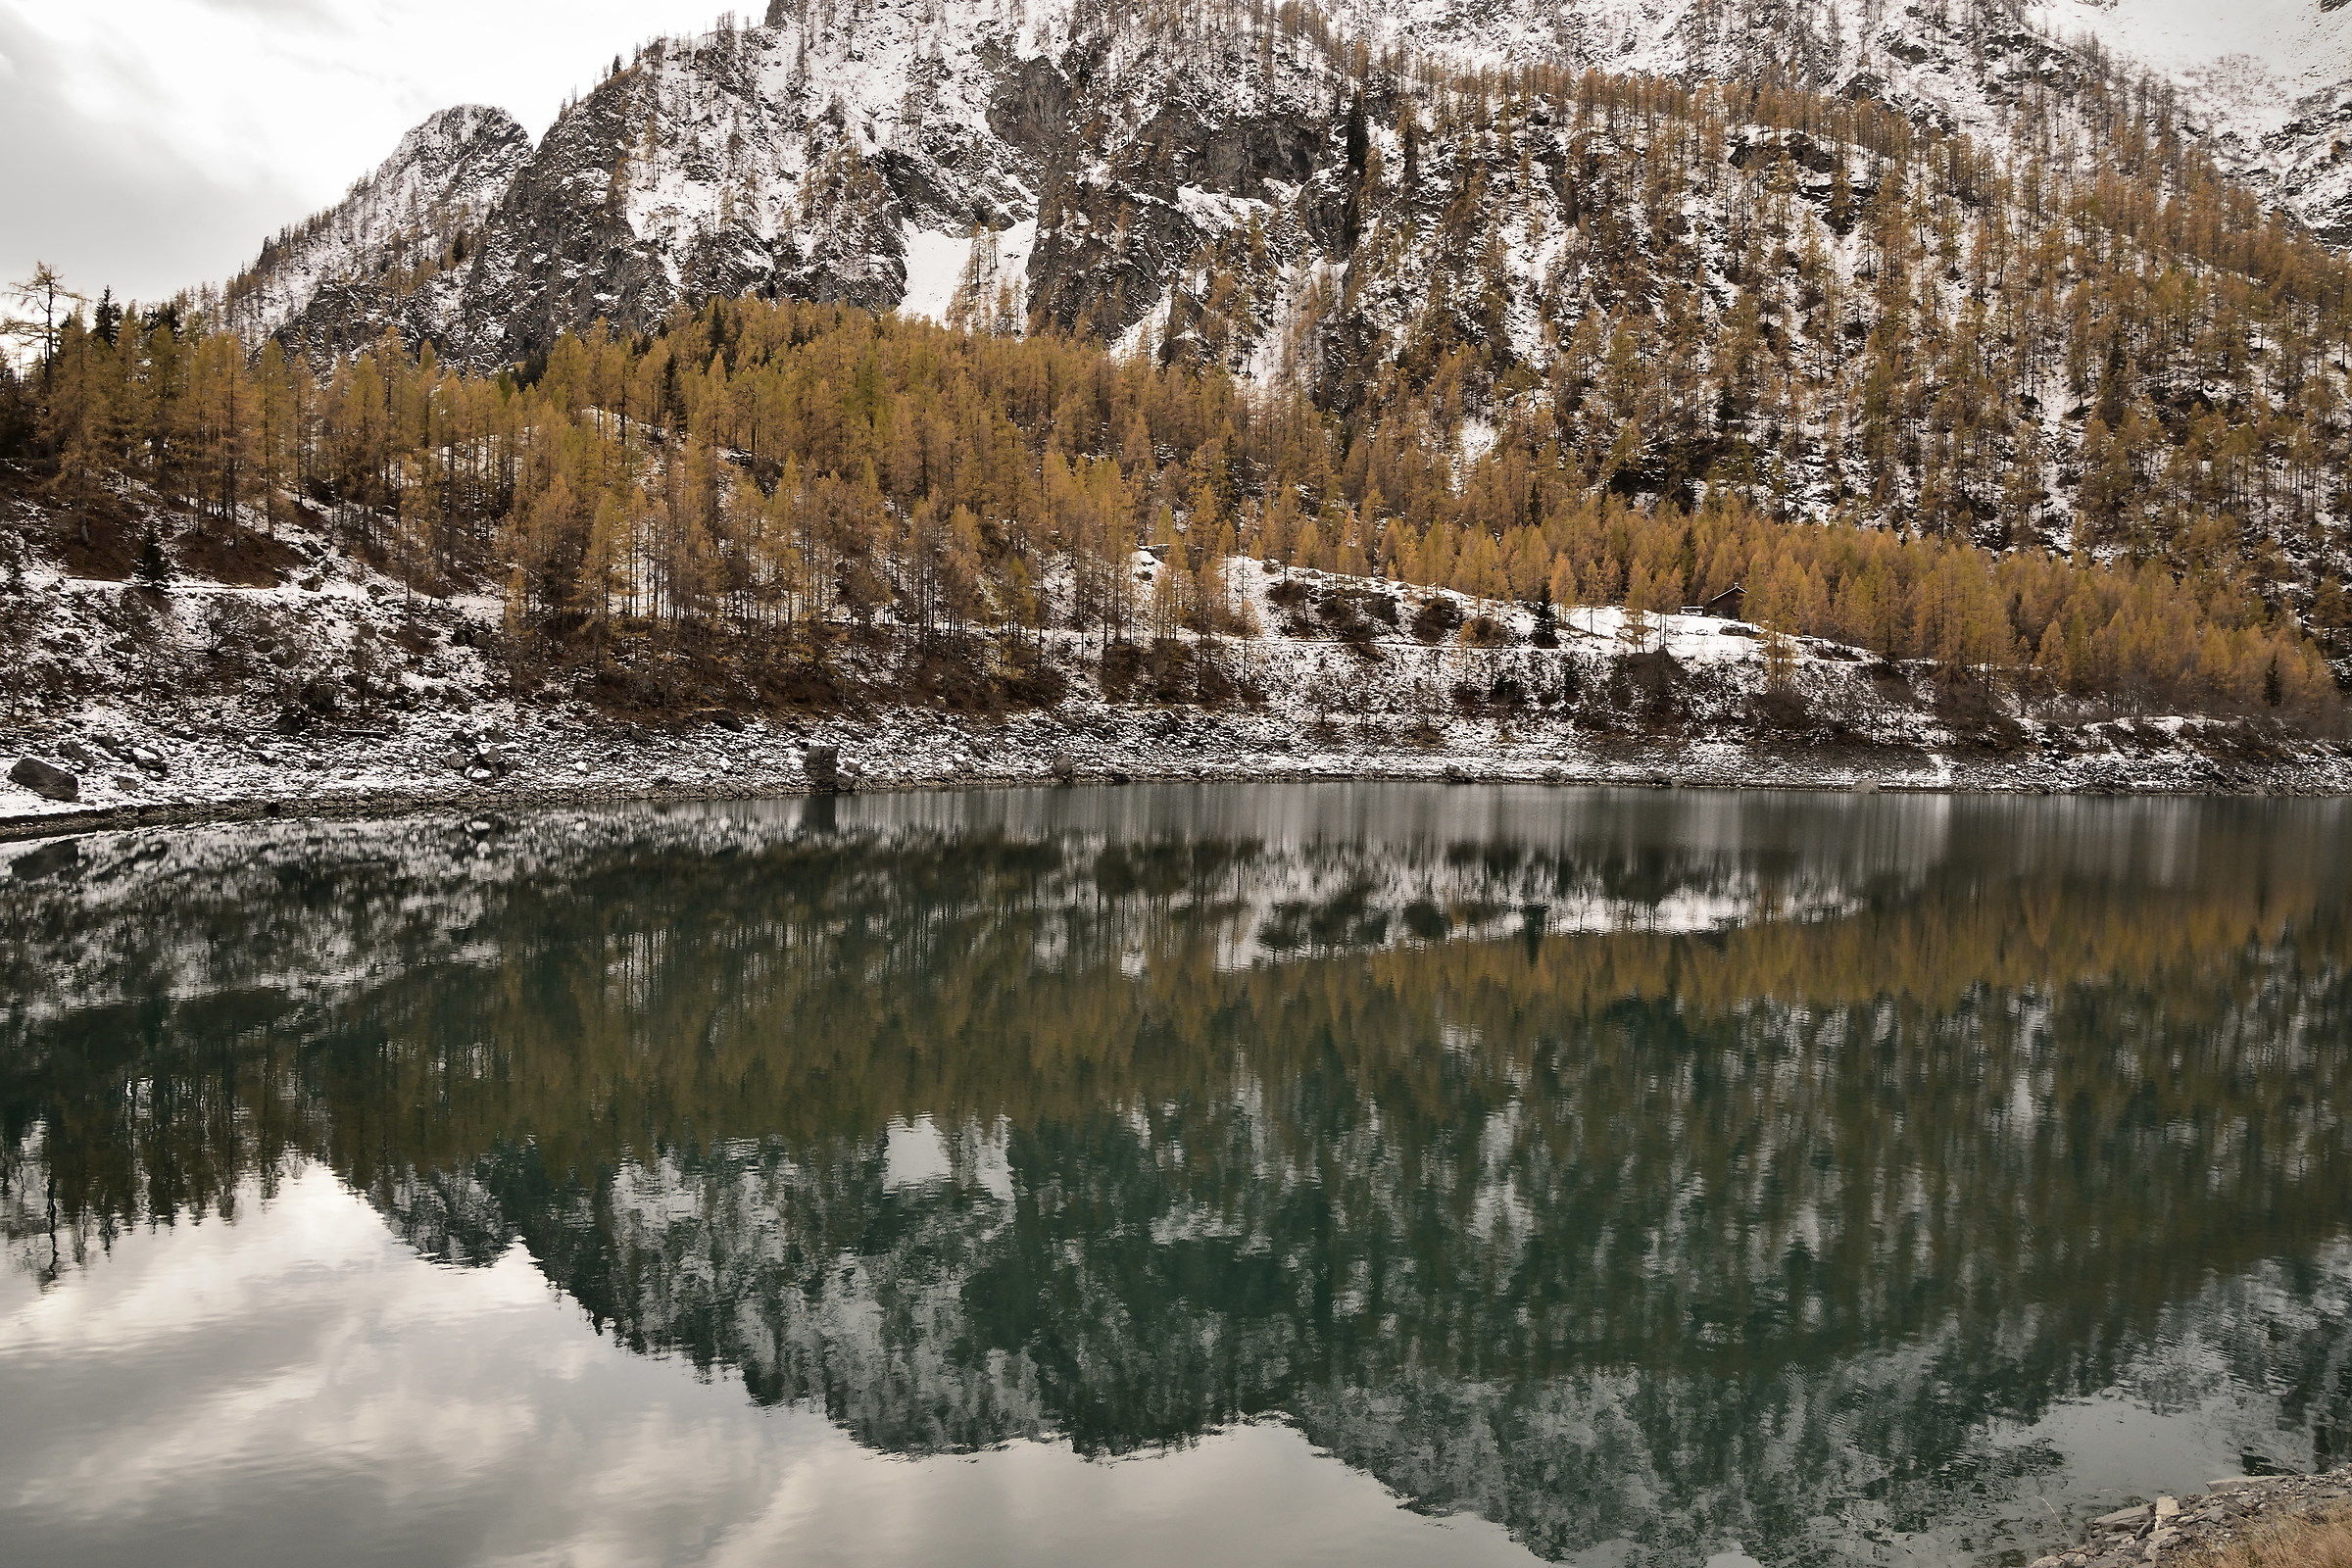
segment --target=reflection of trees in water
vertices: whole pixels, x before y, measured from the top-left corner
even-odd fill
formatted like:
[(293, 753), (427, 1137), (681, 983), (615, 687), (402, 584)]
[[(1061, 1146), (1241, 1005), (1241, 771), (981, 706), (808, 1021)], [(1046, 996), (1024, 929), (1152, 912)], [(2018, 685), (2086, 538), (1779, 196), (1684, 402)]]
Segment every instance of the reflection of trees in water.
[[(516, 1240), (622, 1344), (738, 1370), (758, 1399), (818, 1401), (865, 1443), (918, 1452), (1058, 1433), (1092, 1453), (1172, 1445), (1244, 1414), (1275, 1411), (1429, 1507), (1474, 1507), (1550, 1552), (1619, 1536), (1690, 1544), (1723, 1529), (1793, 1549), (1831, 1509), (1915, 1526), (1948, 1490), (2044, 1461), (1986, 1437), (2201, 1333), (2281, 1396), (2284, 1424), (2335, 1444), (2351, 1405), (2341, 1266), (2304, 1265), (2343, 1229), (2352, 1011), (2331, 838), (2208, 821), (2149, 879), (1993, 826), (1824, 872), (1783, 832), (1758, 842), (1357, 846), (1085, 831), (765, 830), (689, 817), (670, 836), (525, 828), (490, 853), (442, 828), (286, 870), (251, 856), (204, 893), (192, 873), (115, 866), (36, 913), (61, 949), (86, 908), (95, 955), (48, 985), (0, 1052), (11, 1245), (45, 1267), (54, 1201), (65, 1253), (142, 1218), (215, 1204), (292, 1157), (325, 1158), (429, 1254), (480, 1261)], [(1744, 911), (1729, 925), (1562, 934), (1544, 913), (1680, 899)], [(943, 1137), (939, 1181), (895, 1181), (883, 1127), (919, 1118)], [(142, 963), (178, 975), (176, 995), (138, 989)], [(1778, 916), (1759, 886), (1806, 889)]]

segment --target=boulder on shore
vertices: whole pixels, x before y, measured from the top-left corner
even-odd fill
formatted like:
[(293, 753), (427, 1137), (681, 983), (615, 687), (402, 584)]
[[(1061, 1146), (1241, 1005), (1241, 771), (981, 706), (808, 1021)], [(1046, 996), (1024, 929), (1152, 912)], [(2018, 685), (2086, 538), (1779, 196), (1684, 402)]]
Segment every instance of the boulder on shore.
[(844, 786), (838, 748), (828, 746), (813, 746), (806, 752), (802, 760), (803, 770), (812, 787), (820, 791), (840, 791)]
[(29, 757), (19, 759), (8, 774), (11, 781), (49, 801), (65, 803), (79, 802), (80, 788), (77, 776), (64, 769)]

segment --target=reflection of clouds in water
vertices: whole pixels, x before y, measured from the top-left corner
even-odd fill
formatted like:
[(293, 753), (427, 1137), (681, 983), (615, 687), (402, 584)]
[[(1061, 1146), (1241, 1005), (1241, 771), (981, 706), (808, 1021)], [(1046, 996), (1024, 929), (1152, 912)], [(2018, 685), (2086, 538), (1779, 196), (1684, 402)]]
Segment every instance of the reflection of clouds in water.
[(884, 1130), (884, 1187), (918, 1187), (948, 1179), (953, 1169), (945, 1139), (931, 1117), (925, 1114), (910, 1121), (895, 1120)]
[(1245, 1425), (1150, 1459), (1089, 1463), (1059, 1445), (1019, 1441), (980, 1454), (906, 1461), (858, 1446), (816, 1413), (753, 1407), (730, 1382), (696, 1379), (678, 1361), (631, 1355), (598, 1334), (517, 1248), (490, 1267), (452, 1270), (422, 1262), (388, 1234), (379, 1215), (326, 1173), (313, 1169), (249, 1201), (237, 1225), (185, 1224), (127, 1239), (113, 1255), (41, 1295), (14, 1277), (0, 1311), (0, 1525), (24, 1562), (169, 1551), (173, 1564), (317, 1559), (326, 1542), (339, 1561), (480, 1560), (583, 1563), (1088, 1565), (1181, 1568), (1203, 1562), (1519, 1565), (1535, 1560), (1492, 1524), (1424, 1517), (1281, 1425)]
[(2039, 1548), (2053, 1534), (2053, 1514), (2070, 1505), (2075, 1519), (2160, 1492), (2184, 1494), (2256, 1464), (2268, 1470), (2308, 1471), (2344, 1462), (2328, 1446), (2328, 1416), (2315, 1412), (2311, 1397), (2352, 1361), (2352, 1247), (2337, 1243), (2293, 1265), (2271, 1260), (2223, 1279), (2170, 1309), (2110, 1388), (2058, 1401), (2033, 1419), (1986, 1422), (1979, 1444), (1984, 1454), (2018, 1456), (2007, 1468), (2023, 1479), (2012, 1488), (1984, 1491), (1974, 1513), (1958, 1524), (1939, 1522), (1912, 1546), (1917, 1558), (1943, 1551), (1958, 1559), (1997, 1535)]
[[(8, 1513), (20, 1538), (38, 1542), (44, 1525), (85, 1539), (133, 1530), (142, 1507), (201, 1524), (224, 1477), (234, 1477), (256, 1534), (279, 1529), (300, 1540), (292, 1518), (383, 1503), (399, 1491), (462, 1498), (475, 1477), (533, 1441), (529, 1422), (492, 1396), (477, 1364), (519, 1354), (550, 1368), (573, 1364), (596, 1337), (572, 1310), (560, 1313), (565, 1331), (521, 1346), (516, 1319), (546, 1313), (553, 1299), (544, 1280), (519, 1252), (490, 1268), (453, 1272), (423, 1265), (328, 1173), (312, 1171), (287, 1181), (266, 1201), (250, 1188), (238, 1223), (185, 1223), (122, 1241), (105, 1261), (75, 1274), (0, 1323), (0, 1401), (13, 1415), (0, 1429), (0, 1473), (8, 1476)], [(369, 1478), (387, 1458), (406, 1473)], [(67, 1560), (34, 1550), (25, 1560)]]
[(885, 1191), (905, 1191), (912, 1194), (949, 1184), (984, 1192), (1004, 1202), (1013, 1198), (1013, 1176), (1009, 1165), (1007, 1131), (1002, 1119), (985, 1126), (966, 1122), (945, 1131), (931, 1114), (893, 1118), (881, 1133), (881, 1185)]

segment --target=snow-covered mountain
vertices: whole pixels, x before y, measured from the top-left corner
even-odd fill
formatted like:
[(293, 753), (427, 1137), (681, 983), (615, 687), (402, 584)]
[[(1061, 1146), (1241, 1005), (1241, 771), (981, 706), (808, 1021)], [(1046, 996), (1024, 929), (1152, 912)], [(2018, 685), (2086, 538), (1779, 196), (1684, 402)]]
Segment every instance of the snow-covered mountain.
[[(1557, 450), (1584, 485), (1690, 500), (1713, 484), (1816, 521), (1857, 515), (1986, 544), (2151, 550), (2211, 519), (2301, 610), (2343, 573), (2335, 505), (2312, 480), (2346, 449), (2342, 375), (2326, 368), (2333, 265), (2264, 215), (2266, 201), (2322, 237), (2352, 235), (2350, 9), (2260, 0), (2242, 36), (2160, 0), (1331, 0), (1331, 11), (1226, 1), (1135, 7), (1104, 0), (773, 0), (760, 23), (650, 44), (567, 108), (534, 145), (495, 110), (437, 116), (334, 210), (283, 237), (224, 292), (227, 318), (250, 336), (281, 335), (320, 362), (395, 331), (474, 368), (526, 361), (570, 328), (651, 329), (676, 309), (746, 294), (851, 303), (998, 330), (1050, 329), (1302, 389), (1319, 409), (1400, 440)], [(2259, 462), (2217, 462), (2218, 418)]]
[(2144, 78), (2178, 92), (2183, 129), (2206, 141), (2222, 165), (2330, 240), (2352, 240), (2352, 9), (2332, 0), (1331, 0), (1329, 9), (1348, 32), (1465, 65), (1505, 66), (1544, 57), (1582, 68), (1688, 78), (1758, 79), (1885, 101), (1923, 121), (2000, 142), (2016, 133), (2018, 107), (2035, 97), (2075, 98), (2099, 83)]
[(2020, 102), (2037, 92), (2067, 95), (2081, 91), (2095, 74), (2080, 55), (2023, 22), (2011, 0), (1922, 0), (1906, 6), (1878, 0), (1333, 0), (1333, 13), (1345, 31), (1462, 67), (1504, 68), (1542, 58), (1575, 69), (1676, 78), (1761, 82), (1882, 101), (1931, 125), (1997, 136), (2007, 129)]
[(946, 313), (974, 259), (1020, 290), (1045, 191), (1076, 172), (1077, 153), (1113, 150), (1080, 131), (1142, 122), (1141, 105), (1170, 91), (1173, 59), (1154, 30), (1114, 24), (1063, 0), (882, 0), (842, 8), (820, 4), (771, 7), (766, 25), (656, 43), (567, 110), (532, 149), (493, 111), (459, 111), (427, 123), (337, 209), (277, 245), (227, 290), (237, 324), (258, 334), (287, 331), (316, 347), (354, 347), (392, 325), (436, 338), (475, 360), (512, 356), (598, 317), (642, 323), (679, 301), (758, 291)]
[(2320, 0), (2255, 0), (2221, 19), (2188, 0), (1333, 0), (1325, 13), (1223, 4), (1144, 10), (1078, 0), (773, 0), (761, 25), (657, 43), (564, 113), (535, 147), (501, 112), (467, 107), (433, 117), (337, 207), (272, 242), (226, 293), (239, 325), (332, 351), (399, 327), (483, 361), (518, 354), (598, 317), (643, 323), (678, 301), (757, 290), (940, 315), (974, 307), (1120, 334), (1139, 325), (1200, 247), (1228, 234), (1298, 224), (1323, 264), (1346, 263), (1346, 175), (1442, 72), (1494, 74), (1535, 66), (1791, 87), (1888, 105), (1916, 122), (2077, 170), (2097, 168), (2106, 120), (2139, 71), (2179, 94), (2179, 116), (2226, 167), (2324, 235), (2352, 235), (2352, 12)]

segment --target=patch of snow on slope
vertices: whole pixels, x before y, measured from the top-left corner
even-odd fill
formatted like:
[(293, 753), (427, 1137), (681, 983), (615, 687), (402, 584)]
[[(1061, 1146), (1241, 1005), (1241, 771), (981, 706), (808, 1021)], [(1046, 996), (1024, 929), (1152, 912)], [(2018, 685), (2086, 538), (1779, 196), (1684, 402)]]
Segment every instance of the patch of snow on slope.
[(899, 310), (902, 315), (946, 324), (975, 248), (974, 240), (908, 225), (905, 229), (906, 293)]
[(2322, 10), (2319, 0), (2235, 0), (2227, 6), (2208, 0), (2045, 0), (2028, 12), (2030, 23), (2058, 38), (2092, 37), (2110, 52), (2188, 85), (2194, 101), (2238, 128), (2261, 135), (2277, 128), (2292, 115), (2295, 99), (2352, 78), (2352, 9)]

